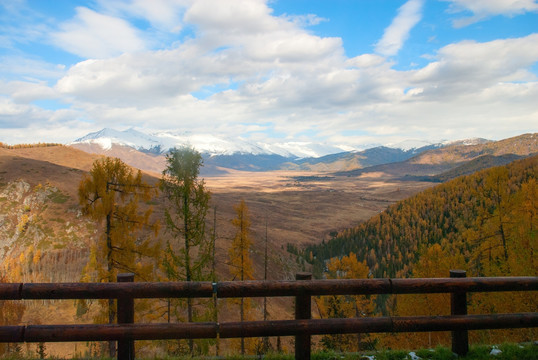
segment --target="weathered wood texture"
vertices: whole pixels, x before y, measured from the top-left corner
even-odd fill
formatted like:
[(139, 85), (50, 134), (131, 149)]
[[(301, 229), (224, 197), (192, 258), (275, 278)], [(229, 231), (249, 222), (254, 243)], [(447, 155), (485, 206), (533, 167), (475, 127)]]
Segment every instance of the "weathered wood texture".
[[(53, 342), (76, 341), (119, 341), (118, 359), (134, 359), (133, 340), (260, 337), (271, 336), (296, 336), (296, 358), (310, 359), (310, 336), (321, 334), (395, 332), (453, 331), (453, 350), (462, 356), (468, 349), (467, 330), (538, 327), (538, 313), (475, 315), (466, 315), (466, 292), (522, 291), (538, 291), (538, 277), (464, 278), (465, 272), (451, 270), (451, 278), (403, 279), (313, 280), (307, 273), (297, 274), (297, 281), (265, 281), (199, 282), (132, 283), (132, 275), (120, 275), (117, 283), (30, 283), (0, 284), (0, 300), (45, 299), (118, 299), (118, 324), (80, 325), (48, 325), (0, 326), (0, 342)], [(220, 323), (216, 322), (179, 324), (134, 324), (134, 299), (139, 298), (213, 298), (296, 296), (296, 320), (257, 321)], [(452, 316), (385, 317), (340, 319), (311, 319), (311, 296), (322, 295), (399, 294), (414, 294), (419, 293), (452, 293)]]
[(310, 335), (355, 333), (365, 332), (369, 333), (390, 332), (420, 332), (515, 328), (538, 327), (538, 313), (518, 313), (513, 314), (442, 316), (384, 317), (364, 318), (328, 319), (282, 320), (215, 323), (135, 324), (40, 325), (8, 326), (0, 327), (0, 342), (59, 342), (82, 341), (137, 340), (215, 338), (218, 334), (220, 338)]
[[(310, 359), (311, 351), (311, 336), (305, 333), (301, 333), (296, 335), (295, 342), (295, 359), (301, 360), (305, 360)], [(296, 296), (295, 301), (295, 320), (311, 319), (311, 296), (302, 294)], [(313, 275), (309, 273), (299, 273), (295, 275), (297, 281), (311, 281)]]
[[(117, 298), (117, 320), (118, 324), (130, 324), (134, 323), (134, 298), (129, 296), (122, 296)], [(117, 342), (117, 347), (118, 355), (117, 353), (118, 360), (135, 360), (135, 349), (133, 340), (122, 340)], [(125, 274), (118, 274), (117, 279), (118, 283), (133, 283), (135, 274), (131, 273)]]
[(457, 291), (472, 292), (527, 291), (538, 291), (538, 277), (498, 277), (494, 278), (427, 278), (405, 279), (373, 279), (290, 281), (241, 281), (219, 282), (215, 284), (208, 282), (173, 282), (151, 283), (142, 282), (128, 283), (34, 283), (0, 284), (0, 300), (35, 299), (105, 299), (126, 296), (137, 298), (212, 298), (215, 286), (218, 298), (259, 297), (271, 297), (309, 295), (402, 294), (431, 293), (448, 293)]
[[(451, 335), (452, 339), (452, 351), (460, 356), (464, 356), (468, 353), (469, 349), (468, 334), (468, 330), (459, 330), (457, 331), (452, 331)], [(459, 291), (451, 293), (451, 315), (467, 315), (467, 295), (465, 291)], [(450, 270), (450, 278), (466, 278), (466, 271), (460, 270)]]

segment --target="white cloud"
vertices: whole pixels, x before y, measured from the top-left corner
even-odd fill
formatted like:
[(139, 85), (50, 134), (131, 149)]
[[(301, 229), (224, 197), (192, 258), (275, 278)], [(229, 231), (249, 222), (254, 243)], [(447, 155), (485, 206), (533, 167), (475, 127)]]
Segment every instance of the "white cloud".
[(146, 19), (151, 25), (157, 29), (177, 33), (183, 28), (182, 17), (185, 8), (193, 2), (192, 0), (153, 0), (149, 1), (145, 0), (117, 0), (113, 1), (105, 0), (98, 0), (98, 4), (103, 11), (108, 14), (120, 17), (125, 16), (131, 16), (140, 19)]
[[(315, 62), (306, 56), (298, 62), (269, 62), (268, 58), (247, 56), (248, 40), (221, 51), (203, 51), (195, 39), (174, 50), (144, 53), (136, 56), (126, 55), (112, 59), (85, 61), (73, 67), (57, 86), (58, 91), (76, 99), (76, 107), (94, 121), (96, 128), (118, 124), (156, 129), (190, 129), (195, 132), (217, 132), (234, 135), (250, 126), (271, 123), (275, 132), (285, 134), (290, 139), (311, 128), (328, 139), (342, 139), (342, 134), (353, 133), (360, 129), (371, 135), (361, 137), (349, 136), (348, 141), (373, 137), (385, 137), (393, 141), (419, 137), (434, 139), (478, 136), (475, 129), (498, 127), (489, 135), (499, 138), (523, 131), (536, 121), (537, 107), (535, 103), (538, 87), (528, 69), (538, 61), (538, 34), (527, 37), (486, 42), (464, 41), (441, 48), (425, 67), (409, 71), (397, 71), (380, 56), (368, 54), (349, 59), (327, 53)], [(241, 79), (240, 85), (216, 93), (205, 100), (198, 100), (190, 94), (201, 87), (227, 82), (231, 79)], [(449, 123), (460, 131), (453, 132), (445, 126)], [(295, 29), (290, 35), (305, 36)]]
[(29, 103), (36, 100), (51, 99), (56, 97), (55, 91), (44, 83), (42, 82), (32, 82), (14, 81), (7, 83), (2, 83), (0, 80), (0, 86), (1, 90), (0, 93), (5, 94), (9, 94), (11, 98), (17, 103)]
[(386, 28), (383, 36), (376, 45), (375, 50), (378, 53), (387, 56), (391, 56), (396, 55), (408, 38), (411, 30), (421, 19), (422, 17), (423, 0), (409, 0), (398, 9), (398, 14), (393, 20), (390, 26)]
[(15, 103), (9, 97), (0, 96), (0, 126), (4, 137), (4, 129), (23, 129), (34, 123), (42, 123), (47, 122), (50, 118), (51, 112), (32, 105)]
[(76, 97), (81, 101), (98, 102), (120, 106), (135, 104), (138, 109), (156, 104), (169, 104), (179, 97), (217, 85), (227, 88), (235, 83), (245, 83), (241, 91), (251, 91), (254, 87), (270, 87), (272, 78), (278, 79), (292, 72), (301, 79), (310, 77), (315, 68), (323, 71), (330, 63), (341, 64), (344, 58), (341, 38), (323, 38), (309, 34), (303, 29), (283, 18), (273, 17), (264, 2), (248, 0), (243, 4), (238, 0), (228, 1), (210, 1), (204, 0), (195, 3), (186, 13), (185, 21), (197, 27), (197, 36), (169, 50), (139, 52), (135, 54), (124, 54), (115, 58), (80, 62), (71, 68), (65, 77), (58, 81), (56, 88), (60, 93)]
[[(398, 142), (407, 138), (450, 139), (477, 136), (503, 138), (533, 128), (538, 121), (538, 83), (532, 69), (538, 60), (538, 34), (488, 42), (464, 41), (447, 45), (425, 60), (427, 64), (405, 71), (397, 70), (386, 54), (398, 52), (412, 28), (421, 17), (422, 1), (410, 1), (400, 8), (399, 13), (385, 33), (386, 49), (375, 54), (364, 54), (351, 58), (346, 58), (341, 39), (317, 36), (305, 29), (306, 24), (287, 16), (274, 16), (264, 0), (237, 0), (159, 1), (154, 12), (144, 10), (147, 3), (139, 0), (110, 2), (102, 0), (96, 10), (80, 9), (74, 18), (60, 26), (70, 40), (84, 41), (86, 35), (96, 44), (103, 40), (103, 58), (92, 58), (78, 63), (65, 70), (48, 63), (28, 61), (17, 68), (17, 61), (5, 62), (0, 59), (0, 71), (4, 74), (15, 71), (17, 80), (2, 78), (0, 94), (0, 125), (3, 137), (20, 139), (25, 134), (32, 134), (41, 123), (43, 141), (67, 141), (103, 127), (125, 128), (131, 126), (154, 130), (176, 129), (202, 133), (217, 133), (232, 136), (249, 131), (258, 139), (274, 135), (294, 142), (308, 134), (343, 144)], [(147, 20), (153, 26), (174, 31), (176, 24), (190, 29), (188, 37), (157, 50), (146, 48), (147, 32), (143, 37), (127, 23), (129, 16)], [(133, 40), (133, 45), (115, 48), (118, 39), (101, 39), (104, 35), (97, 30), (100, 23), (109, 32), (122, 28)], [(31, 103), (41, 99), (51, 99), (72, 105), (66, 110), (44, 110)], [(67, 135), (53, 132), (54, 127), (72, 129)], [(85, 50), (88, 56), (98, 52), (90, 42)], [(175, 12), (168, 18), (165, 9)]]
[(76, 7), (76, 17), (66, 22), (59, 25), (60, 31), (50, 35), (55, 44), (64, 50), (84, 58), (106, 58), (119, 55), (125, 52), (134, 52), (143, 50), (146, 46), (137, 30), (124, 20), (114, 17), (98, 13), (90, 9), (83, 7)]
[(0, 72), (7, 81), (11, 78), (18, 79), (23, 78), (27, 80), (30, 79), (48, 79), (52, 81), (55, 81), (65, 75), (65, 66), (61, 64), (53, 64), (43, 61), (27, 58), (20, 56), (0, 56)]
[(538, 1), (534, 0), (442, 0), (451, 2), (450, 11), (454, 13), (469, 11), (474, 15), (453, 20), (453, 25), (456, 27), (463, 27), (481, 20), (488, 17), (497, 15), (512, 16), (519, 15), (528, 12), (538, 12)]
[(411, 81), (426, 87), (425, 93), (440, 95), (446, 94), (451, 96), (487, 88), (501, 82), (532, 81), (537, 79), (529, 70), (532, 65), (538, 61), (538, 34), (532, 34), (523, 38), (497, 40), (481, 43), (474, 41), (465, 41), (445, 46), (438, 51), (437, 60), (430, 63), (425, 67), (414, 72)]

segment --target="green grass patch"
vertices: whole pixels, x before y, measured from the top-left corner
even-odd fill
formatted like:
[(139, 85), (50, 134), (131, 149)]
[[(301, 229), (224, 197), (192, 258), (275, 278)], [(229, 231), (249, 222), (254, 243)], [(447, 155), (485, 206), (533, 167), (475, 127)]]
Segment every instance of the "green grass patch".
[(59, 190), (48, 195), (49, 200), (50, 200), (54, 203), (58, 204), (62, 204), (66, 202), (70, 198), (69, 196), (64, 194)]

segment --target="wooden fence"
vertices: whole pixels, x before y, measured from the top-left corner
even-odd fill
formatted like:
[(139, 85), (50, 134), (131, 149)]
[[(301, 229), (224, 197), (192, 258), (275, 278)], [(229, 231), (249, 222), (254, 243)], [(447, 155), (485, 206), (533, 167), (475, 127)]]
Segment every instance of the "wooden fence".
[[(468, 330), (538, 327), (538, 312), (488, 315), (467, 315), (466, 292), (533, 291), (538, 291), (538, 277), (465, 278), (465, 271), (451, 270), (449, 278), (403, 279), (312, 280), (309, 273), (298, 273), (295, 281), (266, 281), (190, 282), (134, 283), (134, 274), (119, 274), (117, 283), (23, 283), (0, 284), (0, 300), (47, 299), (117, 299), (118, 324), (0, 326), (0, 342), (59, 342), (82, 341), (118, 341), (118, 359), (134, 359), (134, 340), (261, 337), (270, 336), (295, 336), (295, 358), (300, 359), (310, 359), (310, 335), (356, 333), (452, 331), (452, 350), (462, 356), (468, 352)], [(286, 297), (295, 297), (295, 320), (273, 320), (269, 321), (144, 324), (134, 324), (134, 299), (149, 298), (189, 298)], [(409, 294), (451, 293), (451, 316), (382, 317), (335, 319), (311, 319), (311, 296), (324, 295)]]

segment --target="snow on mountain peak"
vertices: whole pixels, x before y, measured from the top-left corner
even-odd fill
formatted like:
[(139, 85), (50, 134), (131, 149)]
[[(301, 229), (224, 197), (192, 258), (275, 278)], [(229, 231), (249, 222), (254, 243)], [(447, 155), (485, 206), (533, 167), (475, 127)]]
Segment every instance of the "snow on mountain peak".
[(132, 128), (123, 131), (107, 128), (105, 128), (99, 131), (91, 133), (74, 141), (74, 143), (94, 143), (100, 145), (103, 149), (107, 150), (111, 148), (113, 144), (123, 145), (135, 148), (139, 150), (142, 149), (150, 149), (159, 145), (158, 139), (138, 131)]
[[(114, 144), (132, 147), (140, 151), (161, 153), (175, 147), (192, 147), (201, 153), (211, 156), (240, 154), (261, 155), (277, 155), (287, 158), (317, 158), (326, 155), (352, 151), (365, 150), (365, 145), (357, 145), (356, 147), (304, 141), (297, 141), (274, 143), (253, 142), (240, 137), (232, 138), (210, 134), (194, 134), (190, 132), (168, 131), (161, 131), (147, 134), (132, 128), (123, 131), (107, 128), (91, 133), (74, 141), (73, 144), (80, 143), (89, 143), (96, 144), (106, 150), (110, 149)], [(422, 140), (407, 140), (401, 142), (385, 145), (388, 147), (408, 151), (412, 151), (429, 146), (446, 146), (449, 142), (441, 142), (435, 143)], [(481, 139), (460, 140), (459, 144), (475, 144), (487, 140)], [(450, 142), (451, 145), (459, 142)]]
[(434, 143), (422, 140), (414, 139), (408, 139), (410, 140), (406, 140), (396, 143), (387, 144), (386, 146), (390, 148), (400, 149), (406, 151), (417, 149), (428, 146), (434, 145)]

